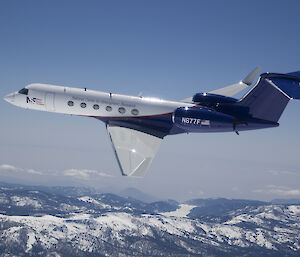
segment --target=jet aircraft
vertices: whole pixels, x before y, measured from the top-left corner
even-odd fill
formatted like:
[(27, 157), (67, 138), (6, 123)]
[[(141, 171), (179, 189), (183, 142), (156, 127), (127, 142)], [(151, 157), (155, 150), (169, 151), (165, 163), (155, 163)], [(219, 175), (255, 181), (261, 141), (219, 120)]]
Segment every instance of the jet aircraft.
[[(242, 131), (275, 127), (279, 126), (278, 121), (290, 99), (300, 99), (300, 72), (284, 74), (272, 73), (265, 73), (261, 74), (255, 86), (251, 88), (260, 68), (256, 67), (247, 77), (238, 83), (206, 93), (197, 93), (192, 97), (177, 101), (172, 101), (140, 96), (130, 96), (69, 87), (44, 84), (30, 84), (18, 91), (5, 96), (4, 100), (12, 104), (23, 108), (74, 115), (85, 116), (95, 118), (105, 123), (122, 175), (127, 176), (143, 177), (152, 161), (164, 136), (185, 133), (234, 132), (238, 134)], [(247, 87), (251, 89), (241, 98), (237, 99), (232, 97)]]

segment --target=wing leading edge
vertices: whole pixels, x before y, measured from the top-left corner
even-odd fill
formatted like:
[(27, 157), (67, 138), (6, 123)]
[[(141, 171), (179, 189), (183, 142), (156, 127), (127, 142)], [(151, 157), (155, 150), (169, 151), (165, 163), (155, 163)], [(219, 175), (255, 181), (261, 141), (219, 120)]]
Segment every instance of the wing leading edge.
[(156, 137), (143, 132), (123, 127), (115, 126), (107, 124), (107, 130), (109, 134), (113, 147), (114, 151), (120, 167), (123, 176), (143, 177), (145, 174), (147, 169), (150, 165), (160, 145), (162, 138)]
[[(258, 66), (251, 72), (241, 81), (238, 83), (234, 84), (215, 90), (208, 92), (209, 93), (231, 97), (235, 95), (245, 89), (251, 86), (255, 79), (260, 69), (260, 67)], [(193, 97), (191, 97), (187, 98), (180, 101), (185, 102), (192, 103)]]

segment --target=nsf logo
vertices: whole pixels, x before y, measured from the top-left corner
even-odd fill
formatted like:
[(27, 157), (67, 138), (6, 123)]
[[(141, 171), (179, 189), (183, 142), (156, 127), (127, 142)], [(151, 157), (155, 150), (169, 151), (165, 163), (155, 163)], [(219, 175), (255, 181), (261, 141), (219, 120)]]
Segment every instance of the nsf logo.
[(29, 98), (27, 95), (26, 100), (26, 102), (29, 103), (40, 105), (44, 105), (44, 104), (40, 98), (35, 98), (37, 97)]

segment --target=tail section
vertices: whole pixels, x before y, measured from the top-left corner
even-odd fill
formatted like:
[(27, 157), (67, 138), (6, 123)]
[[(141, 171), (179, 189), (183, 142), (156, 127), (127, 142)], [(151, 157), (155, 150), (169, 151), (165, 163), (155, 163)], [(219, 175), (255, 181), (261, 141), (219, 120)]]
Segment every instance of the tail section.
[(277, 122), (282, 114), (290, 99), (295, 99), (300, 100), (300, 72), (297, 72), (289, 74), (285, 74), (267, 73), (261, 74), (260, 78), (256, 86), (245, 95), (237, 104), (237, 105), (248, 109), (248, 113), (254, 118), (265, 120), (273, 122)]

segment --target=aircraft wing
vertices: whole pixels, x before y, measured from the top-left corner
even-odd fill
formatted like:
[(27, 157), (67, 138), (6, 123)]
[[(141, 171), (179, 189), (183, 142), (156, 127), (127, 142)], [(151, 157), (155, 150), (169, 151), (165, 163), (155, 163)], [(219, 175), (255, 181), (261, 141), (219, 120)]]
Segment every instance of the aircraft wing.
[[(258, 66), (241, 81), (238, 83), (231, 85), (215, 90), (206, 93), (208, 93), (220, 95), (231, 97), (235, 95), (246, 88), (250, 86), (254, 81), (260, 69), (260, 67)], [(185, 102), (191, 103), (193, 98), (194, 97), (191, 97), (187, 98), (180, 101)]]
[(145, 175), (147, 169), (150, 165), (160, 145), (162, 138), (157, 137), (149, 134), (132, 129), (118, 126), (111, 125), (107, 124), (107, 130), (109, 134), (113, 147), (114, 151), (120, 167), (123, 176), (127, 176), (142, 177)]

